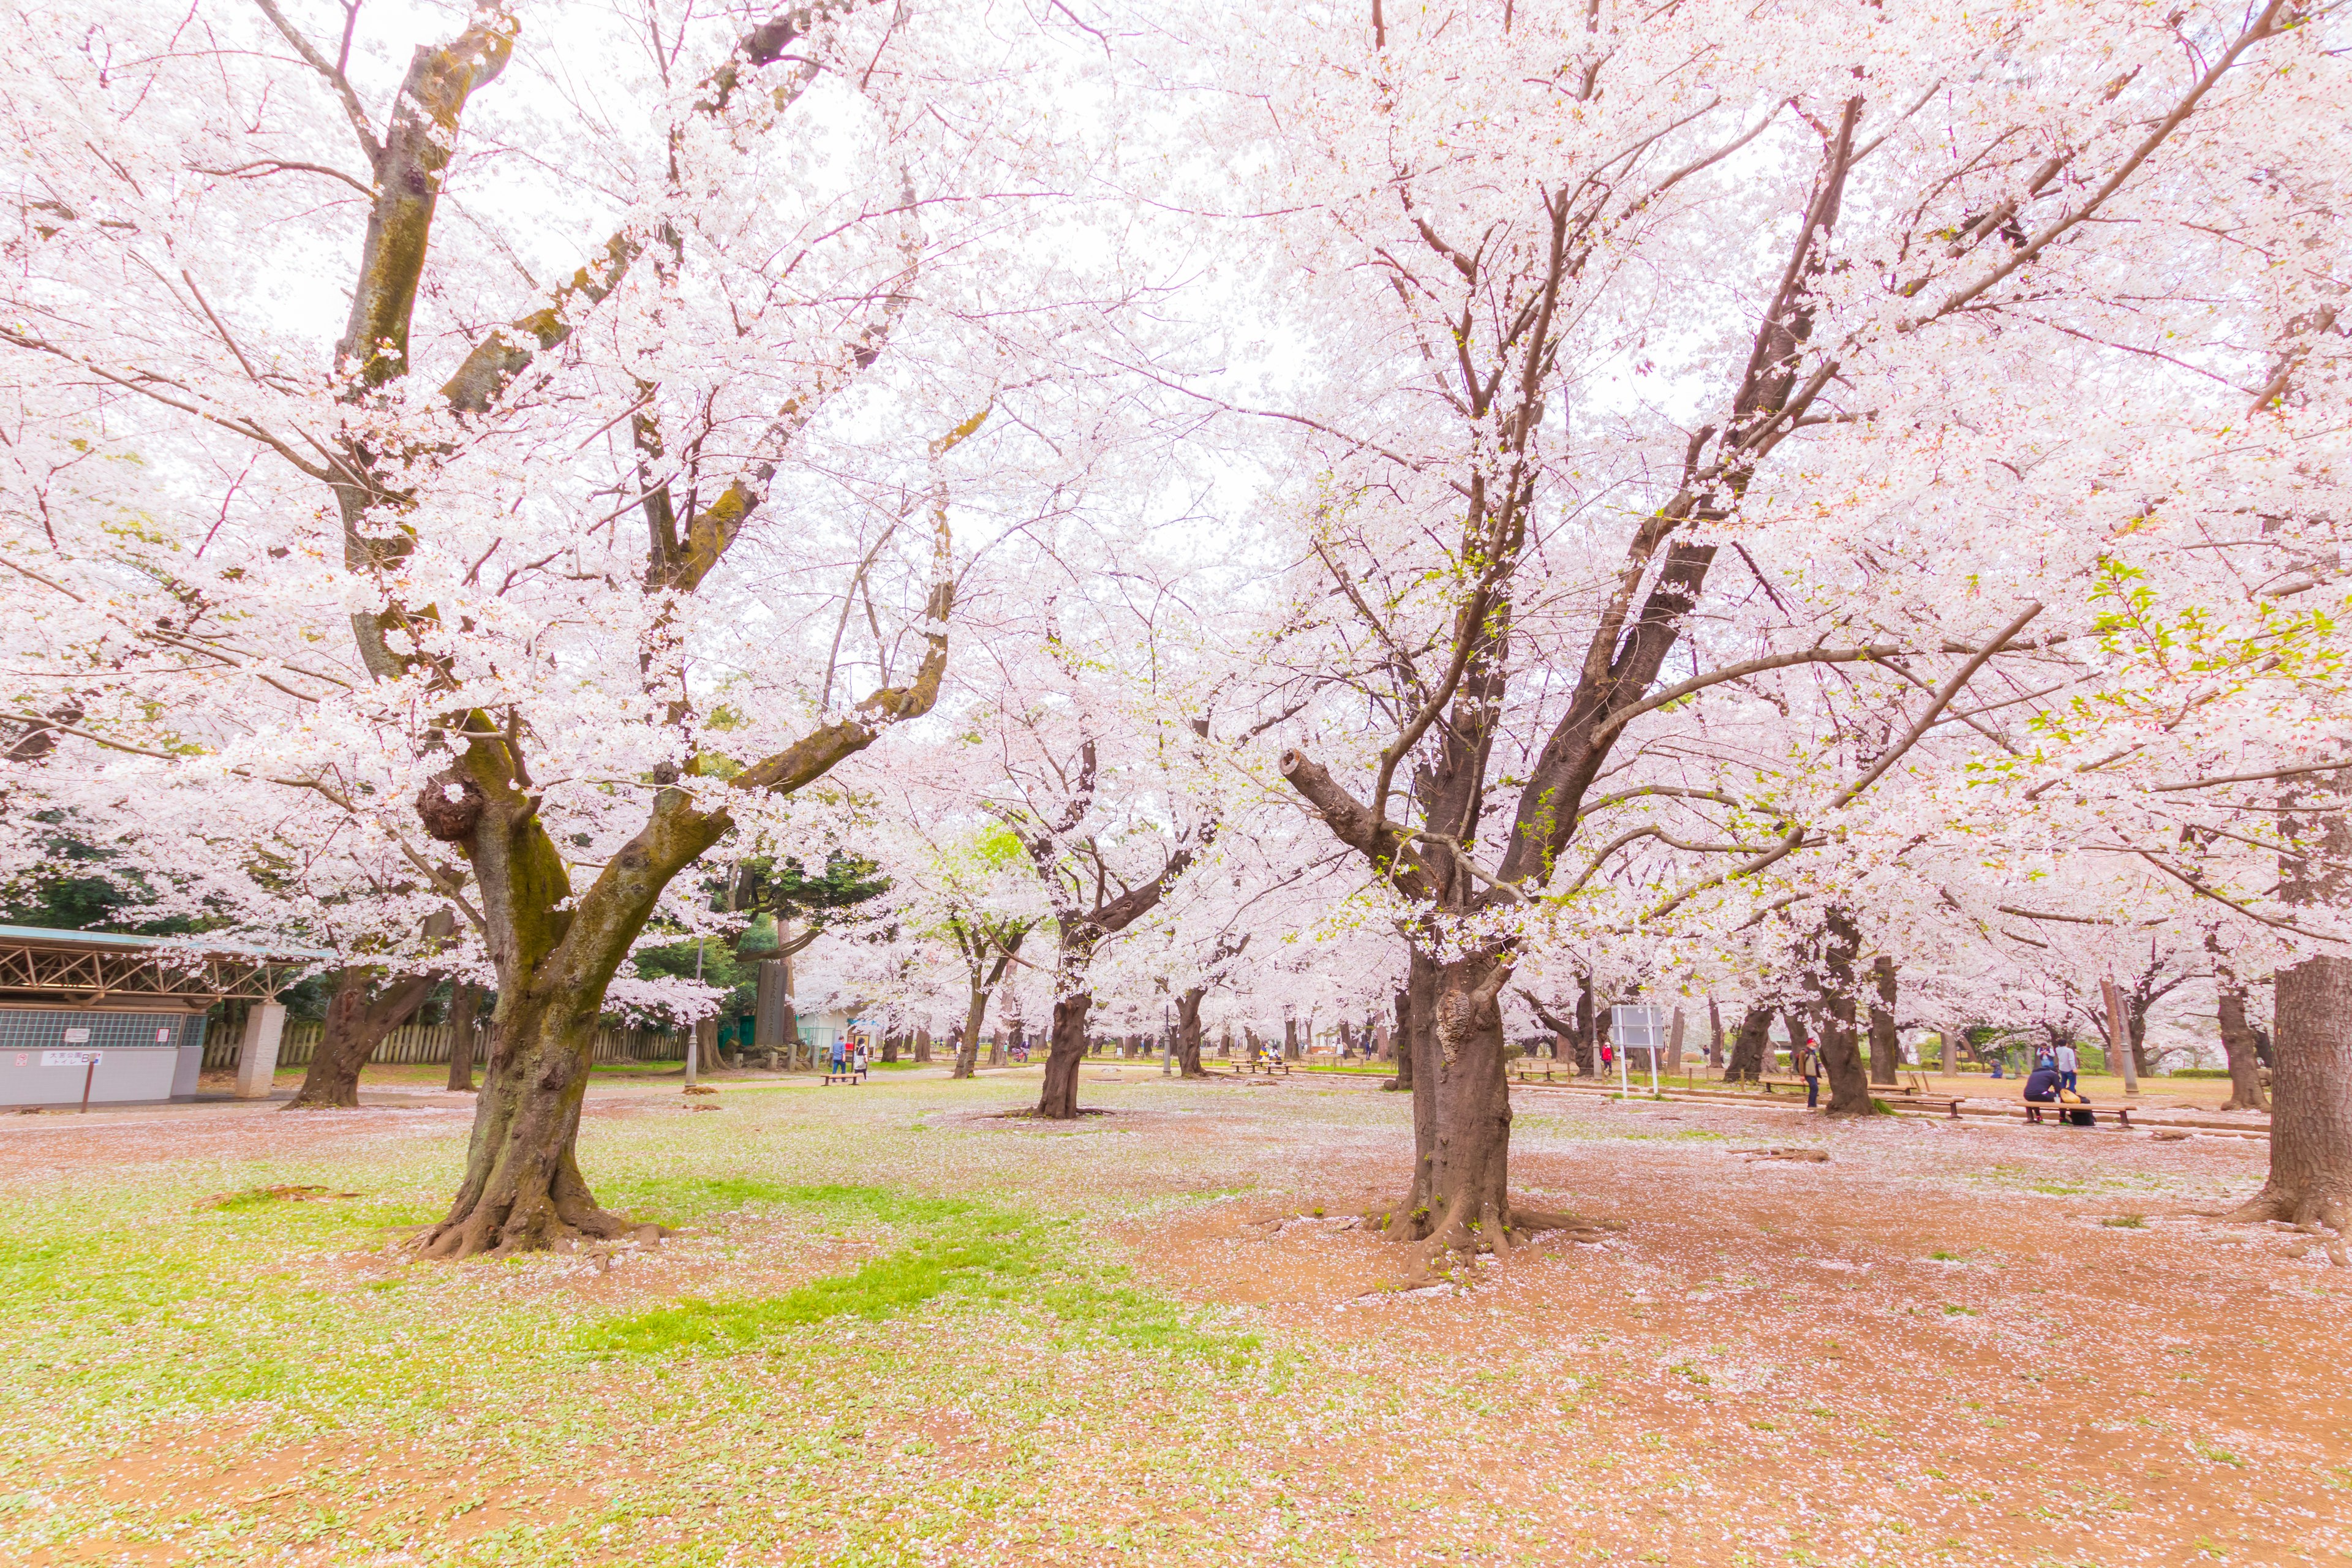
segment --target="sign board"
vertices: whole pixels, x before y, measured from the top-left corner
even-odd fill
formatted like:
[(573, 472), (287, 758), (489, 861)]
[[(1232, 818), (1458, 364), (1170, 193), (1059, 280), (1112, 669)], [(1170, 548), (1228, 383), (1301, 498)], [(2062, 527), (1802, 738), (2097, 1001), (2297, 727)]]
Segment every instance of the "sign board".
[(89, 1038), (89, 1030), (86, 1027), (68, 1027), (63, 1033), (63, 1042), (68, 1045), (86, 1044)]
[[(44, 1068), (56, 1067), (85, 1067), (97, 1065), (101, 1058), (103, 1053), (97, 1051), (44, 1050), (41, 1064)], [(86, 1038), (87, 1031), (72, 1031), (82, 1034)]]
[(172, 1031), (168, 1026), (157, 1028), (155, 1032), (155, 1040), (157, 1044), (166, 1044), (170, 1042)]

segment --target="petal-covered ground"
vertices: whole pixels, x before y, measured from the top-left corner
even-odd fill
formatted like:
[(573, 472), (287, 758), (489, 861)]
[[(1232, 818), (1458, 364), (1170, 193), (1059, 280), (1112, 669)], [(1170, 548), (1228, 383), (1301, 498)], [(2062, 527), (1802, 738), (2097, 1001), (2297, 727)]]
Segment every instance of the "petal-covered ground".
[[(1352, 1218), (1403, 1191), (1409, 1108), (1366, 1079), (1181, 1085), (1132, 1067), (1088, 1078), (1086, 1100), (1112, 1113), (1058, 1127), (997, 1115), (1034, 1094), (1034, 1074), (883, 1073), (856, 1089), (733, 1079), (698, 1113), (670, 1079), (614, 1074), (591, 1091), (582, 1162), (604, 1202), (678, 1230), (667, 1238), (504, 1263), (417, 1264), (400, 1243), (446, 1203), (464, 1152), (469, 1105), (394, 1068), (372, 1079), (367, 1110), (299, 1114), (226, 1103), (0, 1121), (0, 1291), (12, 1341), (0, 1424), (0, 1562), (364, 1563), (2276, 1563), (2352, 1562), (2352, 1277), (2289, 1235), (2203, 1218), (2261, 1184), (2263, 1142), (1898, 1119), (1836, 1128), (1781, 1107), (1629, 1101), (1542, 1089), (1519, 1095), (1514, 1170), (1529, 1195), (1623, 1227), (1597, 1246), (1550, 1238), (1460, 1287), (1425, 1287)], [(1826, 1162), (1751, 1160), (1765, 1147), (1820, 1149)]]

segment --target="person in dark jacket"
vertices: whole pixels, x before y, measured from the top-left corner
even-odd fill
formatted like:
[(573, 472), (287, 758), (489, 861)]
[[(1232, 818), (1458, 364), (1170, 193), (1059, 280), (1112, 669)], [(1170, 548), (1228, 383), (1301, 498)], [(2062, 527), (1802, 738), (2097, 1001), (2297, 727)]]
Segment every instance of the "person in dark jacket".
[(2022, 1095), (2027, 1103), (2028, 1121), (2039, 1122), (2043, 1120), (2042, 1105), (2056, 1102), (2061, 1084), (2061, 1077), (2053, 1063), (2045, 1058), (2038, 1062), (2035, 1070), (2028, 1077)]

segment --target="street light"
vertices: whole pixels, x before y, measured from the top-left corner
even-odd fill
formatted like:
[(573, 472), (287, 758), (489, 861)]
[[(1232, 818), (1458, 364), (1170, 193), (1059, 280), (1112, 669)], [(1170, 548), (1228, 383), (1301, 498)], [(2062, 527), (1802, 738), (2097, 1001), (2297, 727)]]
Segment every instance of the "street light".
[[(696, 1088), (698, 1081), (698, 1052), (700, 1025), (698, 1018), (690, 1025), (686, 1044), (685, 1083), (688, 1089)], [(701, 983), (704, 963), (704, 950), (708, 937), (698, 937), (695, 979), (698, 984)]]

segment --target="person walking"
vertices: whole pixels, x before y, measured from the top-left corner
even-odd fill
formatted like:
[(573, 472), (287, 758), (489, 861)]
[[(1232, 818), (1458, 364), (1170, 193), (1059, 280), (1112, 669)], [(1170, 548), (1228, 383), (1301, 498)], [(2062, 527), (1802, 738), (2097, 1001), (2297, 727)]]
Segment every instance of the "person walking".
[(1822, 1060), (1817, 1042), (1809, 1035), (1798, 1047), (1798, 1070), (1807, 1085), (1807, 1107), (1809, 1110), (1817, 1109), (1822, 1069)]
[(2059, 1076), (2060, 1086), (2068, 1091), (2079, 1091), (2078, 1076), (2079, 1061), (2077, 1053), (2072, 1042), (2058, 1046), (2054, 1053), (2053, 1065)]

